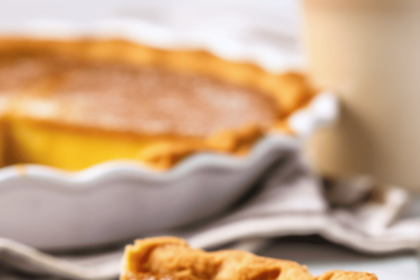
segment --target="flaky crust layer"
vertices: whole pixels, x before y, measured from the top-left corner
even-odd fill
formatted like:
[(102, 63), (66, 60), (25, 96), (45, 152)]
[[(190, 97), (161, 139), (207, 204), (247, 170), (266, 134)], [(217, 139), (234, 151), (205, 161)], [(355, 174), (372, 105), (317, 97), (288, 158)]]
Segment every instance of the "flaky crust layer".
[(134, 245), (130, 245), (126, 247), (123, 263), (122, 274), (120, 280), (143, 280), (147, 279), (154, 280), (377, 280), (376, 276), (368, 273), (337, 271), (330, 271), (318, 277), (311, 276), (306, 267), (292, 261), (274, 259), (257, 256), (248, 252), (229, 250), (213, 252), (208, 252), (190, 248), (184, 240), (173, 237), (156, 237), (136, 241)]

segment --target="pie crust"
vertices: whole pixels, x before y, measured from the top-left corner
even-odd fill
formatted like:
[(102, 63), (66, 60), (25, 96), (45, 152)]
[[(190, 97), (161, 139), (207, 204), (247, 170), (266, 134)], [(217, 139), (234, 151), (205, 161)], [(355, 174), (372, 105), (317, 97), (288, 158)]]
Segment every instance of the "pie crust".
[(374, 274), (362, 272), (330, 271), (317, 277), (311, 276), (306, 267), (292, 261), (275, 259), (257, 256), (247, 252), (230, 250), (209, 252), (190, 248), (184, 240), (173, 237), (159, 237), (137, 240), (134, 245), (127, 245), (123, 259), (121, 280), (215, 280), (378, 280)]

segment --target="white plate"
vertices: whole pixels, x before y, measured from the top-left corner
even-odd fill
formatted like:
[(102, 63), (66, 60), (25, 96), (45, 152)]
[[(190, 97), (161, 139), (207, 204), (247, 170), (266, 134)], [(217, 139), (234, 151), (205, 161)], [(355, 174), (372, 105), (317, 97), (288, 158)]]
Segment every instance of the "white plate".
[[(68, 249), (99, 245), (136, 237), (151, 231), (165, 229), (177, 226), (203, 218), (221, 211), (241, 196), (263, 172), (266, 168), (292, 149), (299, 149), (306, 138), (319, 126), (335, 119), (338, 111), (337, 101), (333, 94), (321, 93), (305, 108), (294, 113), (289, 119), (289, 126), (298, 133), (294, 137), (285, 135), (275, 134), (267, 136), (256, 145), (249, 155), (243, 158), (219, 154), (200, 153), (189, 157), (167, 172), (156, 172), (146, 168), (135, 162), (109, 162), (97, 165), (83, 171), (71, 173), (40, 165), (29, 165), (13, 166), (0, 169), (0, 236), (18, 241), (37, 248), (46, 249)], [(87, 36), (123, 38), (165, 48), (190, 47), (206, 49), (226, 59), (252, 61), (252, 57), (238, 51), (232, 52), (221, 42), (208, 47), (186, 45), (179, 40), (145, 27), (134, 27), (126, 22), (122, 23), (111, 21), (92, 25), (88, 27), (59, 22), (35, 23), (12, 27), (0, 27), (0, 34), (16, 34), (29, 36), (63, 38)]]

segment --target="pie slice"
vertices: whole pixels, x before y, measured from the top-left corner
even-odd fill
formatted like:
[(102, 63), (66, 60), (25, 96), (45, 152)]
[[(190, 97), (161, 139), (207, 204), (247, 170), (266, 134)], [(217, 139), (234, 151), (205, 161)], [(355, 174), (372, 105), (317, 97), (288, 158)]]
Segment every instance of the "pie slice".
[(271, 74), (251, 64), (227, 61), (203, 51), (175, 50), (162, 50), (120, 40), (77, 40), (63, 41), (20, 39), (0, 39), (0, 98), (7, 106), (7, 131), (10, 154), (9, 163), (37, 163), (72, 170), (79, 170), (109, 160), (137, 160), (155, 169), (168, 169), (187, 156), (197, 152), (212, 152), (239, 155), (246, 154), (257, 140), (271, 131), (277, 129), (289, 132), (285, 120), (291, 113), (305, 105), (316, 93), (305, 76), (297, 73)]
[(127, 245), (123, 259), (121, 280), (243, 280), (378, 280), (374, 274), (356, 272), (334, 271), (327, 272), (320, 276), (315, 277), (310, 274), (306, 267), (292, 261), (274, 259), (257, 256), (247, 252), (230, 250), (213, 252), (207, 252), (196, 249), (191, 249), (184, 240), (173, 237), (156, 237), (136, 241), (134, 245)]

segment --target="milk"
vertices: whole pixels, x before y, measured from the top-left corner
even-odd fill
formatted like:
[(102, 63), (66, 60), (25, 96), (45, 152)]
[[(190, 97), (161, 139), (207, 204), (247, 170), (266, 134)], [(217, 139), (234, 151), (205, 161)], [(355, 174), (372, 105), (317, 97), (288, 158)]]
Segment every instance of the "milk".
[(361, 173), (372, 174), (382, 182), (420, 189), (420, 0), (304, 0), (305, 18), (305, 39), (311, 74), (315, 83), (319, 86), (335, 90), (342, 101), (342, 115), (339, 121), (332, 127), (319, 132), (313, 139), (307, 148), (307, 154), (318, 169), (324, 173), (340, 175), (351, 175)]

